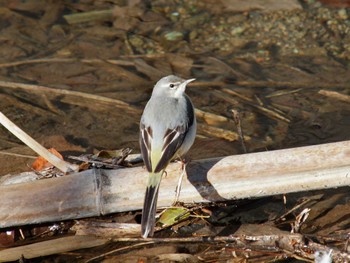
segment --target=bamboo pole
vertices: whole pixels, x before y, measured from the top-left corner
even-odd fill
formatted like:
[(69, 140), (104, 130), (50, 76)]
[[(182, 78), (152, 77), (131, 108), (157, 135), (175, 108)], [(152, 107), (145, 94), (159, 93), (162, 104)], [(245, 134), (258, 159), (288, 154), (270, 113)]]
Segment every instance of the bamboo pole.
[[(256, 153), (193, 161), (188, 164), (186, 170), (187, 175), (183, 181), (179, 201), (188, 203), (215, 202), (243, 198), (252, 198), (287, 193), (320, 189), (333, 188), (350, 185), (350, 141), (344, 141), (335, 143)], [(0, 185), (0, 228), (6, 227), (45, 222), (80, 218), (141, 209), (148, 175), (144, 167), (136, 167), (113, 170), (91, 170), (62, 177), (8, 185)], [(181, 172), (181, 164), (171, 163), (167, 169), (167, 175), (163, 177), (160, 189), (158, 203), (159, 207), (170, 206), (174, 200), (177, 181)]]

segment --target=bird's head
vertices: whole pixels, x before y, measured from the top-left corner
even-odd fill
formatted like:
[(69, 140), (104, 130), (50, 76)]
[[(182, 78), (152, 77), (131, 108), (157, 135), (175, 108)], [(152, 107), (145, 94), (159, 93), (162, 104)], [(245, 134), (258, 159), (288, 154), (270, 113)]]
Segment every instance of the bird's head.
[(176, 98), (180, 98), (184, 94), (187, 84), (195, 80), (196, 79), (190, 79), (186, 80), (173, 75), (169, 75), (169, 76), (164, 77), (157, 82), (153, 90), (153, 95), (159, 96), (163, 96)]

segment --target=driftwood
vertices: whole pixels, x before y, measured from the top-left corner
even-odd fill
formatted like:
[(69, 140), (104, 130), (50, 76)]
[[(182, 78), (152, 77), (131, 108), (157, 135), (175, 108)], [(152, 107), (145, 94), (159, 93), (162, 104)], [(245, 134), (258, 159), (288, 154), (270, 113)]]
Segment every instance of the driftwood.
[[(183, 180), (179, 202), (194, 203), (223, 201), (241, 198), (248, 198), (319, 189), (333, 188), (350, 185), (350, 140), (334, 143), (266, 152), (255, 153), (194, 161), (190, 162), (186, 168), (187, 175)], [(0, 228), (5, 227), (102, 215), (111, 213), (135, 210), (141, 209), (148, 174), (143, 167), (135, 167), (112, 170), (94, 169), (61, 177), (16, 184), (5, 185), (5, 180), (0, 187)], [(168, 167), (161, 184), (158, 203), (159, 207), (170, 206), (174, 200), (176, 186), (181, 170), (181, 164), (173, 163)]]

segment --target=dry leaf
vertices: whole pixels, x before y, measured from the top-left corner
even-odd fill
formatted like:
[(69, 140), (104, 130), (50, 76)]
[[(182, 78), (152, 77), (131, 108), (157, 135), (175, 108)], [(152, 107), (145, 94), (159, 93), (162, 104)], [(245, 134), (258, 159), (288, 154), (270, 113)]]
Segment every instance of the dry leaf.
[[(40, 156), (33, 162), (32, 167), (34, 170), (39, 171), (44, 170), (42, 169), (47, 168), (53, 166), (52, 164), (47, 161), (47, 160)], [(63, 156), (53, 148), (50, 148), (49, 151), (58, 157), (63, 160)]]
[(14, 230), (10, 230), (8, 231), (4, 231), (0, 233), (0, 247), (7, 247), (13, 245), (15, 241), (15, 232)]

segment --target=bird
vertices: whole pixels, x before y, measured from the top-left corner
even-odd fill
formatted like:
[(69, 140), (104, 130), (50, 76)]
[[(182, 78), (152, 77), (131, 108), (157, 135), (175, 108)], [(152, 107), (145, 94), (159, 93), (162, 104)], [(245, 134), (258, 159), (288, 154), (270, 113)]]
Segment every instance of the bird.
[(159, 188), (163, 174), (168, 164), (174, 159), (183, 157), (188, 151), (194, 142), (196, 134), (196, 120), (194, 111), (194, 107), (190, 99), (185, 93), (187, 84), (196, 79), (190, 79), (186, 80), (173, 75), (169, 75), (160, 79), (153, 88), (152, 94), (144, 109), (140, 122), (140, 133), (139, 140), (142, 157), (146, 168), (149, 174), (142, 213), (141, 224), (141, 235), (143, 238), (152, 237), (154, 233), (156, 211)]

